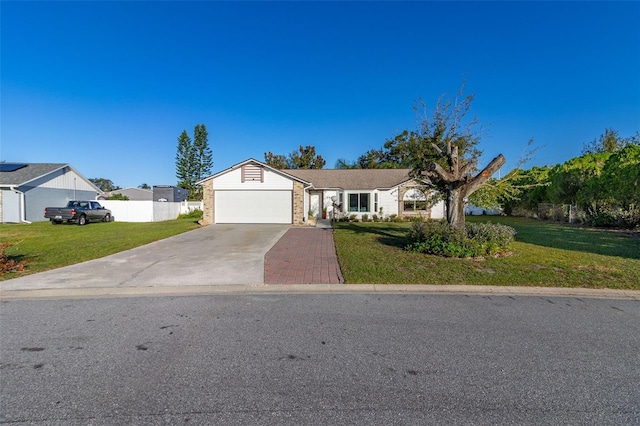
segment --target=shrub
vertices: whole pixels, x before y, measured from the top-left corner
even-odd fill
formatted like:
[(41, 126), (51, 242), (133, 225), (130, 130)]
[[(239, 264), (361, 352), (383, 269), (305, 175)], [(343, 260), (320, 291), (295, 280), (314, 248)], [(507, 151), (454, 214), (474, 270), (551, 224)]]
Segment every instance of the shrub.
[(180, 219), (194, 219), (199, 220), (203, 218), (203, 211), (199, 209), (194, 209), (189, 211), (190, 212), (183, 214), (181, 214), (177, 217)]
[(17, 261), (8, 257), (5, 253), (6, 249), (12, 245), (8, 242), (0, 243), (0, 273), (11, 272), (24, 271), (25, 266), (23, 261)]
[(368, 214), (364, 214), (363, 216), (362, 214), (361, 221), (364, 222), (370, 222), (371, 220), (370, 221), (369, 216)]
[(512, 227), (496, 224), (471, 224), (463, 228), (452, 226), (446, 223), (436, 222), (413, 222), (408, 234), (408, 244), (406, 249), (413, 252), (430, 254), (448, 257), (476, 257), (496, 254), (508, 251), (516, 232)]
[(116, 193), (106, 198), (108, 200), (115, 200), (128, 201), (129, 199), (129, 197), (120, 193)]
[(358, 222), (359, 220), (358, 221), (358, 216), (356, 214), (352, 214), (349, 216), (349, 220), (352, 222)]
[(372, 221), (375, 222), (379, 222), (380, 220), (380, 219), (377, 214), (373, 214), (372, 217)]
[(630, 229), (640, 227), (640, 207), (633, 206), (628, 209), (614, 208), (601, 208), (595, 212), (589, 212), (586, 219), (586, 224), (597, 227), (616, 227)]
[(402, 218), (395, 214), (391, 214), (389, 217), (389, 220), (392, 222), (402, 222), (403, 220)]

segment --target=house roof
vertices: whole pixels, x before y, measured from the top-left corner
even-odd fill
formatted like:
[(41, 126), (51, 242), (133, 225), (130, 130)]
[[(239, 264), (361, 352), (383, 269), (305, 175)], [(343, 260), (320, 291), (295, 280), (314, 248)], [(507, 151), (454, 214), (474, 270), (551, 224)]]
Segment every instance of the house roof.
[(288, 169), (283, 171), (288, 174), (311, 183), (317, 189), (342, 189), (349, 190), (360, 189), (364, 190), (383, 189), (389, 189), (411, 180), (409, 175), (410, 169)]
[(301, 182), (306, 185), (312, 186), (317, 189), (369, 190), (380, 189), (390, 189), (412, 180), (409, 174), (412, 169), (289, 169), (279, 170), (255, 159), (251, 158), (246, 160), (214, 174), (195, 183), (200, 184), (206, 181), (224, 174), (250, 163), (256, 164), (287, 177)]
[(66, 163), (0, 163), (4, 166), (0, 170), (0, 186), (18, 187), (29, 183), (52, 173), (61, 169), (66, 168), (73, 171), (96, 189), (96, 192), (100, 192), (98, 188), (70, 165)]
[(129, 188), (119, 189), (99, 194), (99, 198), (103, 197), (107, 198), (119, 193), (133, 201), (140, 200), (140, 201), (149, 200), (153, 200), (153, 191), (148, 189), (136, 188), (131, 187)]
[(280, 170), (272, 167), (265, 163), (259, 161), (252, 158), (250, 158), (242, 162), (234, 165), (226, 169), (214, 174), (207, 177), (195, 183), (200, 184), (210, 179), (215, 178), (250, 163), (253, 163), (277, 173), (299, 181), (309, 186), (310, 182), (292, 174), (286, 173), (290, 170)]

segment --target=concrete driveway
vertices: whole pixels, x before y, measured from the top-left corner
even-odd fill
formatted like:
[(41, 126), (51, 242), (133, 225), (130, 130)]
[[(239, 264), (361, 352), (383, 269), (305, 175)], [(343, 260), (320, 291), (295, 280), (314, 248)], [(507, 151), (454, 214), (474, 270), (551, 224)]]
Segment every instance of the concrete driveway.
[(102, 258), (53, 270), (1, 282), (0, 287), (3, 291), (18, 290), (59, 288), (140, 287), (247, 284), (262, 284), (264, 280), (264, 256), (269, 250), (291, 226), (285, 225), (231, 224), (218, 224), (207, 226), (160, 241)]

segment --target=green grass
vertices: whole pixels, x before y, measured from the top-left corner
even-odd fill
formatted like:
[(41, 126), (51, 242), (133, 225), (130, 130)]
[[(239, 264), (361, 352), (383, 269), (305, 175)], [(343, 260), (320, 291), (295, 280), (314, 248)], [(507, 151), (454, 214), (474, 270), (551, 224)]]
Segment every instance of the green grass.
[(48, 222), (38, 222), (30, 224), (0, 224), (0, 241), (13, 244), (4, 252), (11, 258), (25, 263), (26, 271), (18, 273), (5, 273), (0, 276), (0, 281), (24, 275), (52, 269), (102, 257), (198, 228), (200, 226), (192, 219), (180, 219), (176, 220), (148, 223), (136, 223), (116, 222), (106, 223), (98, 222), (80, 226), (73, 224), (63, 224), (54, 226)]
[(500, 258), (474, 259), (450, 259), (404, 251), (409, 223), (335, 223), (335, 240), (338, 257), (346, 283), (415, 284), (462, 284), (602, 288), (623, 289), (640, 289), (640, 238), (637, 234), (585, 229), (527, 219), (503, 217), (477, 216), (467, 218), (468, 222), (483, 222), (487, 221), (513, 226), (517, 232), (512, 255)]

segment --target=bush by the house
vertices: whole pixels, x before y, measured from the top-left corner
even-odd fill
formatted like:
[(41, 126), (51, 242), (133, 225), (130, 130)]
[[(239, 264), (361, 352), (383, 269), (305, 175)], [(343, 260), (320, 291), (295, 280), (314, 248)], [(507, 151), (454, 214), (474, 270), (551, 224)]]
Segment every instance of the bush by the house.
[(413, 222), (408, 234), (408, 244), (406, 249), (413, 252), (430, 254), (447, 257), (459, 257), (457, 258), (488, 256), (508, 252), (516, 232), (512, 227), (496, 224), (469, 224), (463, 228), (452, 226), (447, 223), (435, 222)]

